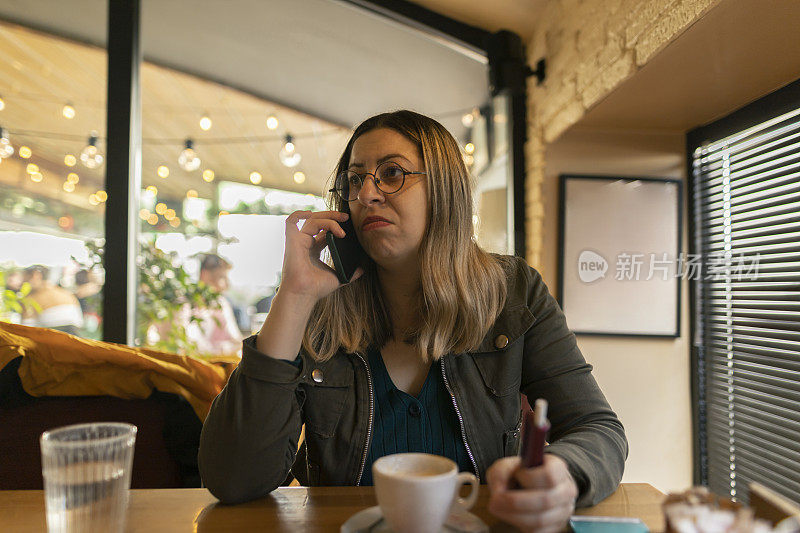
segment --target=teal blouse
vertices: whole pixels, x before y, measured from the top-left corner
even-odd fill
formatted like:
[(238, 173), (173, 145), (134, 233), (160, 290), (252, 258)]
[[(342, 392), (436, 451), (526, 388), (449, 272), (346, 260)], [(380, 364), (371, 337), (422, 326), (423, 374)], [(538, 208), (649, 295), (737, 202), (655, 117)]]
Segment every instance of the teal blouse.
[(460, 471), (473, 471), (461, 434), (460, 424), (451, 397), (444, 384), (440, 361), (435, 361), (431, 366), (422, 388), (416, 397), (398, 389), (391, 380), (379, 350), (372, 348), (368, 351), (368, 364), (372, 373), (374, 394), (374, 417), (372, 438), (360, 485), (373, 485), (372, 463), (384, 455), (406, 452), (419, 452), (445, 456), (456, 462)]

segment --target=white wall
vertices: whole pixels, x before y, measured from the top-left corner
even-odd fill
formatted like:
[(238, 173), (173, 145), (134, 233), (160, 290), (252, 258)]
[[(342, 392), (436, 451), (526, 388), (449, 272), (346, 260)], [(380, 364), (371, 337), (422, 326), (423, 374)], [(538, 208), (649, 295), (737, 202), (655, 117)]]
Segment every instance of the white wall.
[[(676, 339), (639, 339), (632, 337), (604, 337), (578, 336), (578, 343), (585, 357), (594, 367), (594, 374), (612, 406), (625, 426), (630, 448), (623, 482), (648, 482), (663, 491), (683, 490), (692, 484), (692, 463), (688, 286), (684, 280), (681, 298), (682, 309), (681, 336)], [(685, 138), (683, 134), (592, 131), (573, 128), (548, 147), (545, 155), (546, 169), (543, 191), (544, 206), (542, 274), (552, 293), (557, 295), (558, 229), (558, 175), (564, 173), (650, 177), (679, 178), (685, 180)], [(686, 228), (684, 219), (682, 250), (686, 251)]]

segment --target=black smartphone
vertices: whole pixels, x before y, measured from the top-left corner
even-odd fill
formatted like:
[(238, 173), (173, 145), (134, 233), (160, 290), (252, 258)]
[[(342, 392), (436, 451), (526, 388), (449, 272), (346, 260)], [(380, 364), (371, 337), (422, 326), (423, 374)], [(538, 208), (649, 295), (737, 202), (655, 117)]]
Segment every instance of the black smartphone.
[(344, 284), (349, 282), (358, 267), (362, 266), (363, 260), (366, 255), (357, 238), (351, 219), (339, 224), (346, 233), (344, 238), (337, 237), (331, 232), (326, 233), (326, 239), (337, 276), (340, 282)]

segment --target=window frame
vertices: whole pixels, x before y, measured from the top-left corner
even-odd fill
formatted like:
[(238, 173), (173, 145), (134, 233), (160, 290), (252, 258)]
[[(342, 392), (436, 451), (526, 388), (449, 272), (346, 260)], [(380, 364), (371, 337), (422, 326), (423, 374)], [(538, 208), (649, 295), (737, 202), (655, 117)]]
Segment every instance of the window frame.
[[(141, 149), (141, 100), (138, 76), (141, 59), (141, 0), (108, 0), (108, 41), (107, 157), (106, 188), (111, 199), (106, 206), (106, 251), (104, 259), (106, 278), (103, 295), (103, 341), (134, 345), (135, 317), (135, 302), (137, 290), (135, 260), (136, 226), (140, 173)], [(404, 0), (343, 0), (353, 6), (430, 33), (487, 57), (490, 76), (487, 82), (493, 96), (505, 91), (511, 96), (510, 116), (513, 207), (513, 239), (515, 255), (525, 257), (525, 145), (527, 138), (527, 77), (535, 72), (528, 67), (524, 45), (518, 35), (508, 31), (491, 32), (464, 23)], [(536, 75), (544, 80), (544, 64)]]

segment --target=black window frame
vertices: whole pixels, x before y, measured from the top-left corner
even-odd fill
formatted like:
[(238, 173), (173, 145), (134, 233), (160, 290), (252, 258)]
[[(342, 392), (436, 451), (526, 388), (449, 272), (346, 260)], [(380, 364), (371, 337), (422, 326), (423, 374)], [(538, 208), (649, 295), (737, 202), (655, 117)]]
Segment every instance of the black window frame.
[[(116, 200), (106, 205), (106, 250), (104, 261), (106, 274), (103, 295), (103, 340), (130, 345), (134, 344), (135, 301), (137, 289), (134, 249), (136, 216), (130, 217), (131, 207), (139, 194), (135, 182), (138, 178), (134, 169), (141, 146), (141, 120), (139, 84), (141, 0), (108, 0), (108, 76), (107, 131), (108, 159), (105, 187)], [(493, 33), (464, 23), (405, 0), (340, 0), (390, 19), (456, 41), (487, 56), (489, 76), (487, 82), (494, 96), (506, 90), (510, 95), (511, 147), (515, 255), (525, 257), (525, 146), (527, 138), (527, 78), (535, 74), (541, 83), (544, 78), (544, 64), (541, 60), (535, 72), (527, 64), (524, 44), (518, 35), (505, 30)]]

